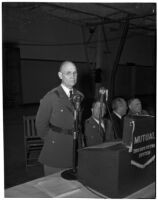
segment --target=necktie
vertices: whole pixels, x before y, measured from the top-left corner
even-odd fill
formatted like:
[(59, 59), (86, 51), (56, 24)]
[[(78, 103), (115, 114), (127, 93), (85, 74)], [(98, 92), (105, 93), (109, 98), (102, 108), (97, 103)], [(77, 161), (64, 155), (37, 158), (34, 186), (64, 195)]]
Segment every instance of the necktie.
[(72, 100), (72, 95), (73, 93), (71, 89), (69, 92), (69, 98), (71, 102)]
[(71, 100), (72, 96), (72, 90), (70, 90), (69, 93), (70, 93), (69, 97)]

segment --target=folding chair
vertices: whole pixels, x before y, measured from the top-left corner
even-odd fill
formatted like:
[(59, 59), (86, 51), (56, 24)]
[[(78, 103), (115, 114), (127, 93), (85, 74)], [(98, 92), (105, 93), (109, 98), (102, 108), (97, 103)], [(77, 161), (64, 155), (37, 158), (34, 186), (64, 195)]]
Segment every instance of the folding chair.
[(35, 116), (23, 116), (24, 130), (24, 137), (25, 153), (26, 167), (35, 165), (39, 164), (38, 159), (39, 154), (43, 145), (43, 141), (37, 134), (37, 132), (35, 126)]

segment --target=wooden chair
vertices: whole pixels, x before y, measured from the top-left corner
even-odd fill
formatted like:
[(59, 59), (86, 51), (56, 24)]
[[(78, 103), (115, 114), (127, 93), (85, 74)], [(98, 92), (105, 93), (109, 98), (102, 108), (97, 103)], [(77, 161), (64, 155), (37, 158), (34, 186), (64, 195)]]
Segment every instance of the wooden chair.
[(37, 134), (37, 132), (35, 126), (35, 116), (23, 116), (24, 130), (24, 137), (25, 153), (26, 167), (35, 165), (39, 164), (38, 160), (39, 154), (43, 145), (43, 141)]

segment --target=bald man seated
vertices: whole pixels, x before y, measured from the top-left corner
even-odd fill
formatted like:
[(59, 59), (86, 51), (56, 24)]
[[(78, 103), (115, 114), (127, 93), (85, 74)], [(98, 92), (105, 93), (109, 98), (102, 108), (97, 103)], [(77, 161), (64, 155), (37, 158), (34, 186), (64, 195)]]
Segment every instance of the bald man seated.
[[(127, 110), (127, 104), (125, 100), (126, 99), (120, 98), (122, 97), (118, 97), (114, 99), (113, 98), (112, 105), (111, 122), (112, 129), (110, 137), (112, 139), (122, 139), (123, 133), (123, 118), (126, 114)], [(112, 132), (113, 130), (113, 135), (112, 137)]]

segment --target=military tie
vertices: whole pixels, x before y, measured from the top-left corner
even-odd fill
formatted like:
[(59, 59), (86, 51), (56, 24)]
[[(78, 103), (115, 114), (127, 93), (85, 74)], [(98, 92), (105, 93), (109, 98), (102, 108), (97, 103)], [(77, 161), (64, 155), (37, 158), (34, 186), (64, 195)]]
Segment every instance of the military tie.
[(72, 97), (73, 91), (71, 89), (69, 92), (69, 99), (72, 103)]

